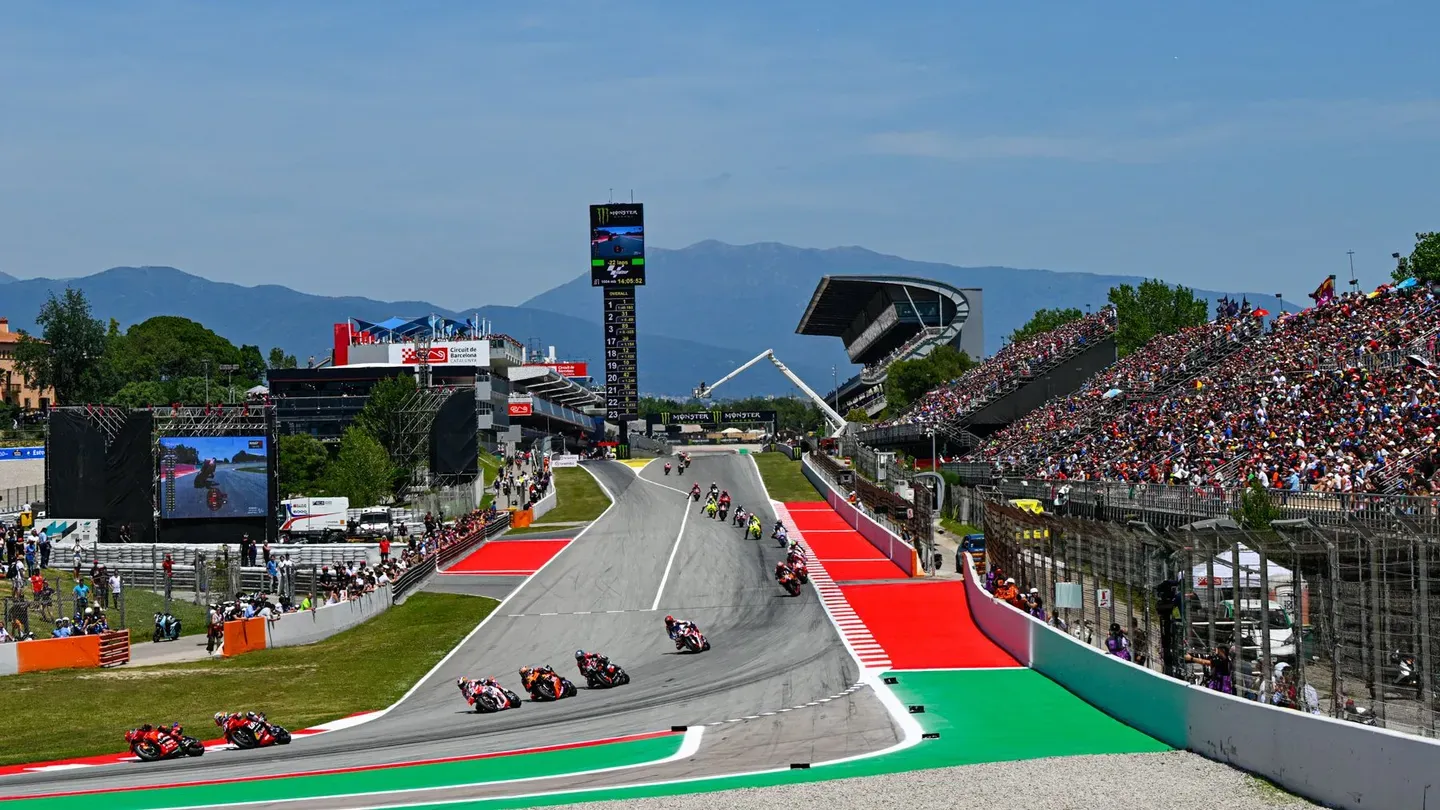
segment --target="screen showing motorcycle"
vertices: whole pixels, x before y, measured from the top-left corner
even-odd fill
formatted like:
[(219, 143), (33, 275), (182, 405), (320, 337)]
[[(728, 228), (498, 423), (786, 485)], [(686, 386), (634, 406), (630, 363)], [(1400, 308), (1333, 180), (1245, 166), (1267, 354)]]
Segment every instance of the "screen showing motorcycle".
[(215, 436), (211, 437), (162, 437), (159, 442), (160, 513), (163, 519), (180, 519), (264, 517), (267, 513), (268, 495), (268, 458), (266, 438), (250, 436)]

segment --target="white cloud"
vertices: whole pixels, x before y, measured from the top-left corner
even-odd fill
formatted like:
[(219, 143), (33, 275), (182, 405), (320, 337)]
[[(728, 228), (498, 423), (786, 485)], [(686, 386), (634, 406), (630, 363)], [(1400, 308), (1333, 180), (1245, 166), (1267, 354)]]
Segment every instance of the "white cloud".
[(1218, 148), (1271, 147), (1303, 143), (1393, 139), (1440, 140), (1440, 99), (1393, 100), (1282, 100), (1225, 107), (1178, 104), (1107, 116), (1101, 126), (1092, 124), (1066, 134), (971, 134), (933, 130), (879, 132), (865, 138), (865, 148), (872, 153), (953, 161), (1021, 159), (1127, 163), (1150, 163), (1189, 156)]

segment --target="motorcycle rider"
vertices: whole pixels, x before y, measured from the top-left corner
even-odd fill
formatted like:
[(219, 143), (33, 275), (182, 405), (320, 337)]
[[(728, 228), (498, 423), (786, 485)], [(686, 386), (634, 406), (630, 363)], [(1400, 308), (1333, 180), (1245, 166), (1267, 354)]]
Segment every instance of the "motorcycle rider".
[(588, 678), (591, 672), (603, 672), (610, 664), (608, 658), (598, 653), (588, 653), (583, 650), (576, 650), (575, 659), (581, 675)]
[(690, 495), (693, 499), (698, 501), (700, 497), (701, 493), (701, 488), (698, 482), (691, 487)]
[(736, 510), (732, 519), (732, 526), (740, 526), (745, 525), (749, 516), (742, 505)]
[(214, 482), (216, 471), (216, 460), (213, 458), (207, 458), (201, 464), (200, 468), (197, 472), (193, 484), (194, 488), (205, 488), (211, 486)]
[(537, 667), (522, 666), (519, 671), (523, 686), (527, 691), (531, 691), (533, 686), (542, 679), (556, 676), (554, 670), (548, 664)]
[(670, 462), (666, 462), (664, 466), (664, 474), (668, 476), (670, 473), (672, 468), (672, 464)]
[(706, 516), (713, 519), (716, 515), (718, 510), (718, 506), (715, 500), (711, 498), (705, 505), (704, 509)]
[(758, 539), (761, 535), (763, 530), (761, 522), (758, 515), (751, 515), (750, 522), (747, 531), (747, 536), (752, 534)]
[(772, 538), (778, 540), (781, 546), (785, 546), (788, 536), (788, 531), (781, 520), (777, 520), (772, 530)]
[(712, 498), (718, 498), (719, 491), (718, 485), (712, 481), (709, 490), (709, 496)]
[(666, 629), (669, 636), (675, 642), (677, 650), (683, 649), (683, 637), (692, 632), (699, 633), (699, 628), (692, 622), (681, 620), (677, 620), (671, 615), (667, 615), (665, 618)]

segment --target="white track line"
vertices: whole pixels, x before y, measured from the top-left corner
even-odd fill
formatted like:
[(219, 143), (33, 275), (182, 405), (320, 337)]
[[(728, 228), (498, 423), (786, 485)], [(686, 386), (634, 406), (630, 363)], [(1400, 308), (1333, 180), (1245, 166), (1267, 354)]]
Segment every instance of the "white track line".
[(687, 504), (684, 510), (681, 524), (673, 545), (653, 603), (650, 609), (654, 611), (658, 609), (679, 548), (683, 539), (690, 512), (687, 496)]
[(394, 703), (368, 717), (365, 722), (371, 722), (384, 716), (408, 699), (427, 681), (437, 672), (488, 623), (502, 612), (501, 609), (534, 579), (599, 522), (615, 507), (616, 501), (600, 479), (584, 465), (581, 465), (597, 482), (610, 500), (610, 505), (598, 516), (573, 537), (571, 542), (554, 555), (541, 567), (529, 575), (500, 601), (491, 612), (422, 677)]
[[(580, 776), (586, 776), (645, 767), (656, 767), (694, 757), (698, 753), (705, 726), (689, 726), (684, 733), (680, 745), (673, 754), (658, 760), (617, 766), (515, 779), (503, 779), (451, 785), (416, 787), (326, 795), (326, 799), (364, 798), (394, 794), (422, 793), (446, 790), (455, 790), (494, 786), (512, 782), (529, 782)], [(315, 801), (315, 797), (297, 797), (239, 801), (187, 806), (193, 810), (262, 804), (277, 804)], [(459, 804), (471, 804), (490, 800), (471, 798), (436, 800), (386, 806), (395, 808)], [(361, 804), (354, 807), (364, 807), (373, 806)]]

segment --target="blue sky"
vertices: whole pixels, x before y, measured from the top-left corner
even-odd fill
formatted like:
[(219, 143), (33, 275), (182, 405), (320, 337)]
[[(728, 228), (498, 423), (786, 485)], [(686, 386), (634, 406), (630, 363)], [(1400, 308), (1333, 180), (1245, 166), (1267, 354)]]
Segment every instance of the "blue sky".
[(646, 202), (650, 246), (679, 247), (707, 238), (824, 247), (855, 244), (920, 260), (1148, 275), (1214, 289), (1274, 289), (1298, 300), (1330, 271), (1348, 279), (1347, 249), (1370, 285), (1389, 273), (1391, 251), (1408, 252), (1415, 231), (1440, 229), (1440, 56), (1431, 45), (1440, 3), (1329, 1), (1299, 3), (720, 3), (49, 3), (7, 4), (0, 43), (0, 270), (22, 277), (85, 275), (113, 265), (168, 264), (218, 280), (285, 284), (308, 292), (513, 304), (588, 269), (587, 204), (615, 197)]

